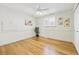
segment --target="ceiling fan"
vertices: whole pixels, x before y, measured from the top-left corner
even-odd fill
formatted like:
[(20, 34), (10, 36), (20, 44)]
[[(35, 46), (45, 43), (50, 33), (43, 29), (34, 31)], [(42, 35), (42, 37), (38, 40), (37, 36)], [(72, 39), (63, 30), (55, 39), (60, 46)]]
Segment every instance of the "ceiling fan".
[(40, 12), (45, 11), (49, 10), (49, 8), (41, 8), (39, 4), (36, 9), (36, 11), (42, 11)]
[(47, 11), (49, 11), (49, 8), (45, 8), (41, 7), (40, 6), (41, 5), (36, 6), (36, 8), (34, 8), (35, 13), (34, 11), (34, 16), (41, 16), (46, 15)]

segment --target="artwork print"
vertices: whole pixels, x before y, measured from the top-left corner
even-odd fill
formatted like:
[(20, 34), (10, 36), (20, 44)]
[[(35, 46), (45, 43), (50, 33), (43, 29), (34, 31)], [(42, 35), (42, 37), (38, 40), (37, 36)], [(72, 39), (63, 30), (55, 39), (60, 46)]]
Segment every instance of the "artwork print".
[(61, 17), (59, 18), (58, 19), (58, 25), (63, 25), (63, 18)]
[(25, 19), (25, 26), (32, 26), (32, 21), (31, 20), (27, 20), (27, 22)]
[(70, 27), (70, 18), (66, 19), (65, 19), (64, 23), (64, 27)]

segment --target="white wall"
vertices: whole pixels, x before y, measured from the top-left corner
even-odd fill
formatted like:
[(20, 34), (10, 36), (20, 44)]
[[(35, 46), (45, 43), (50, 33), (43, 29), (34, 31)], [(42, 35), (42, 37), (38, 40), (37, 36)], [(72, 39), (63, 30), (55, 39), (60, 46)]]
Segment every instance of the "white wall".
[[(40, 24), (39, 22), (40, 26), (40, 36), (46, 37), (49, 38), (61, 40), (66, 41), (72, 42), (74, 38), (73, 37), (74, 33), (73, 35), (73, 18), (72, 18), (73, 16), (72, 10), (67, 10), (69, 11), (65, 11), (57, 13), (54, 14), (56, 18), (56, 26), (52, 27), (54, 26), (50, 27), (52, 26), (48, 27), (42, 26), (43, 20), (43, 18), (40, 19)], [(68, 18), (72, 19), (70, 21), (71, 21), (71, 25), (70, 23), (71, 27), (67, 28), (66, 28), (63, 26), (59, 26), (58, 23), (58, 17)], [(46, 16), (49, 17), (50, 17), (50, 16)], [(53, 17), (51, 17), (51, 18), (52, 18)]]
[[(33, 21), (33, 26), (25, 26), (25, 20), (27, 21), (27, 20), (29, 20), (30, 17), (30, 20), (33, 20), (33, 18), (28, 16), (28, 15), (21, 12), (9, 8), (4, 6), (2, 6), (0, 5), (0, 45), (8, 44), (9, 43), (15, 42), (20, 40), (22, 40), (26, 38), (26, 39), (32, 37), (35, 35), (33, 31), (34, 31), (34, 26), (35, 26), (35, 24), (34, 21)], [(1, 24), (3, 24), (1, 25)], [(29, 17), (29, 18), (28, 18)]]
[[(7, 7), (1, 6), (0, 7), (0, 24), (1, 24), (2, 21), (3, 26), (0, 25), (0, 40), (0, 45), (2, 45), (10, 43), (21, 40), (27, 38), (33, 37), (35, 35), (34, 30), (35, 22), (34, 24), (34, 19), (31, 17), (30, 16), (30, 20), (33, 20), (33, 26), (26, 27), (24, 24), (25, 19), (28, 20), (29, 19), (28, 16), (27, 18), (28, 14), (23, 13), (19, 11), (14, 10)], [(71, 41), (69, 42), (73, 41), (73, 23), (72, 15), (72, 11), (71, 10), (69, 11), (61, 12), (54, 14), (56, 18), (56, 26), (54, 27), (48, 27), (42, 26), (43, 20), (43, 18), (39, 18), (35, 20), (39, 20), (37, 22), (39, 23), (35, 24), (40, 27), (40, 36), (44, 36), (45, 37), (57, 39), (65, 41)], [(64, 17), (65, 18), (70, 17), (71, 19), (71, 24), (72, 26), (69, 28), (65, 28), (61, 26), (58, 26), (57, 22), (57, 18), (60, 17)]]

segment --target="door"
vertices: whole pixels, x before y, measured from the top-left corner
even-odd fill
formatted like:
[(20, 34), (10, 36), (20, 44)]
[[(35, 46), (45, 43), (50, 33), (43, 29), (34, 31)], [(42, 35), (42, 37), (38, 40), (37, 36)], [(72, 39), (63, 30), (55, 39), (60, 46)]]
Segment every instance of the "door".
[(75, 11), (74, 16), (74, 31), (75, 29), (74, 34), (74, 43), (79, 54), (79, 6), (78, 6)]

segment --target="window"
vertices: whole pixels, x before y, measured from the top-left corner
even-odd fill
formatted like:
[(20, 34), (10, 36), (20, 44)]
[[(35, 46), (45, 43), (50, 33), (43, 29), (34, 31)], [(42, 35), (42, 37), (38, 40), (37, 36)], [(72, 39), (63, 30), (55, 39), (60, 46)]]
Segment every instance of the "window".
[(45, 26), (56, 26), (56, 21), (55, 16), (50, 16), (45, 18), (44, 17), (43, 24)]

